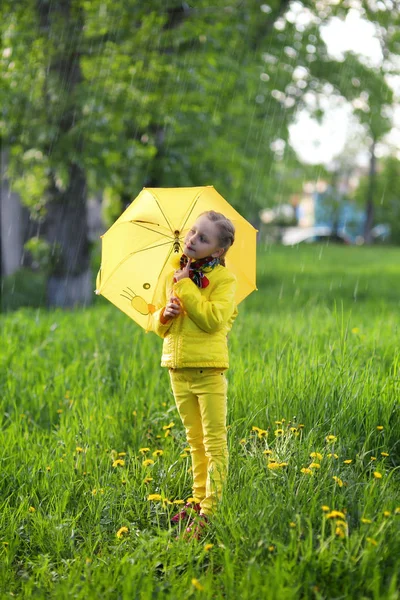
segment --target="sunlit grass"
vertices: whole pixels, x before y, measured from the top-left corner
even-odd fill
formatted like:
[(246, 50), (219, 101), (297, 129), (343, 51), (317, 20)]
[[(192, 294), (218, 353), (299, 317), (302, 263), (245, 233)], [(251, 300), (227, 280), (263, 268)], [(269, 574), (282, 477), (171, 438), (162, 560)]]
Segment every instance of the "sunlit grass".
[(187, 542), (169, 524), (169, 519), (191, 494), (190, 462), (185, 435), (170, 392), (167, 373), (159, 367), (161, 340), (143, 332), (103, 299), (89, 310), (68, 312), (25, 309), (2, 317), (1, 381), (2, 414), (0, 542), (0, 596), (79, 598), (287, 598), (399, 598), (397, 574), (400, 570), (399, 429), (399, 250), (313, 247), (295, 249), (267, 248), (259, 252), (259, 290), (243, 304), (230, 338), (229, 415), (230, 470), (224, 500), (204, 540)]

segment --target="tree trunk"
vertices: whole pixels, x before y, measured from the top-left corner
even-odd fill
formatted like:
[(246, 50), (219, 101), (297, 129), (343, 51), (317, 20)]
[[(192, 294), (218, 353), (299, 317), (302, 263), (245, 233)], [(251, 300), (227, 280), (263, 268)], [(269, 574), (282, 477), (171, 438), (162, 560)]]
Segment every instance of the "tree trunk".
[(0, 273), (1, 277), (11, 275), (21, 267), (23, 254), (23, 211), (19, 196), (15, 192), (11, 191), (10, 185), (7, 177), (8, 151), (4, 148), (1, 152), (1, 175), (0, 198), (0, 262), (1, 268)]
[(364, 240), (365, 244), (371, 244), (373, 240), (371, 232), (373, 226), (374, 216), (374, 196), (376, 181), (376, 157), (375, 153), (376, 141), (374, 138), (371, 146), (370, 157), (369, 182), (367, 192), (365, 215), (364, 234)]
[[(54, 171), (50, 172), (47, 194), (48, 200), (46, 205), (47, 213), (45, 225), (46, 236), (52, 247), (52, 270), (48, 283), (48, 304), (52, 306), (69, 307), (89, 304), (92, 297), (88, 236), (86, 178), (82, 167), (78, 164), (83, 148), (82, 138), (75, 134), (77, 123), (81, 117), (80, 108), (73, 99), (82, 80), (79, 47), (83, 35), (84, 21), (82, 12), (72, 0), (61, 0), (57, 2), (37, 0), (37, 9), (41, 31), (48, 42), (50, 59), (49, 64), (48, 79), (45, 83), (45, 92), (48, 102), (49, 127), (57, 128), (54, 140), (48, 150), (50, 156), (55, 152), (60, 156), (65, 156), (64, 164), (68, 169), (69, 180), (68, 187), (64, 190), (56, 183)], [(58, 82), (60, 100), (53, 100), (54, 82)]]

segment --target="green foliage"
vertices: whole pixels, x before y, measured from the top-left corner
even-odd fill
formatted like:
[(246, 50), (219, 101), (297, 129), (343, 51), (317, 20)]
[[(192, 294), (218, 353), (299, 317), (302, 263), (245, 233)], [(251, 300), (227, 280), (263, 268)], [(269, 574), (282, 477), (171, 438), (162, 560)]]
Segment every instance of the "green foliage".
[(3, 278), (1, 284), (1, 311), (13, 311), (23, 307), (32, 307), (37, 308), (44, 307), (46, 303), (46, 272), (35, 272), (26, 268), (21, 268), (12, 275)]
[[(397, 336), (399, 249), (310, 247), (259, 249), (258, 290), (245, 301), (230, 336), (231, 360), (228, 409), (230, 468), (224, 499), (203, 540), (186, 542), (168, 522), (177, 505), (146, 499), (155, 492), (171, 502), (191, 495), (190, 461), (184, 429), (174, 406), (167, 373), (159, 371), (161, 340), (140, 330), (125, 315), (101, 299), (95, 308), (74, 312), (23, 310), (4, 316), (0, 375), (2, 427), (2, 509), (0, 513), (0, 594), (26, 598), (187, 598), (222, 599), (374, 598), (397, 600), (400, 548), (398, 520), (399, 452), (398, 373), (399, 355)], [(115, 457), (124, 451), (123, 464), (113, 466)], [(145, 455), (154, 459), (154, 465), (142, 465)], [(287, 465), (272, 469), (272, 458)], [(333, 510), (342, 511), (343, 517), (330, 515)], [(121, 526), (129, 529), (117, 538)]]

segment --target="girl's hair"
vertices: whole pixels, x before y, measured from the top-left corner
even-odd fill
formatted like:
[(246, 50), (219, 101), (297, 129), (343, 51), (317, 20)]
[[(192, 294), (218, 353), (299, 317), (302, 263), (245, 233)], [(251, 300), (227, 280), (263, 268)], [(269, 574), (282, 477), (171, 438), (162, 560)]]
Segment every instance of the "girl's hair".
[(235, 238), (235, 228), (231, 221), (222, 214), (211, 210), (201, 214), (208, 217), (211, 221), (215, 223), (218, 229), (219, 233), (219, 243), (222, 248), (224, 248), (224, 253), (220, 257), (220, 261), (221, 265), (225, 266), (225, 256), (228, 250), (234, 242)]

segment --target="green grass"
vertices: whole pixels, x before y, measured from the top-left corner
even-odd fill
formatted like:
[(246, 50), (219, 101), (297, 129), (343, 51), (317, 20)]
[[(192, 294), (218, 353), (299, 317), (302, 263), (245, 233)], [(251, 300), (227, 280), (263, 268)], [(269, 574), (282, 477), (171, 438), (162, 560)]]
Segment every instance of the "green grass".
[[(148, 502), (147, 495), (157, 493), (170, 500), (185, 499), (191, 494), (190, 458), (183, 457), (186, 439), (169, 387), (167, 373), (159, 367), (161, 340), (142, 331), (101, 297), (89, 310), (67, 312), (24, 309), (3, 316), (0, 380), (1, 416), (0, 597), (150, 599), (166, 598), (249, 599), (350, 598), (399, 599), (400, 553), (399, 474), (400, 455), (399, 378), (400, 250), (314, 246), (294, 248), (259, 248), (259, 290), (239, 306), (240, 313), (230, 337), (229, 414), (230, 471), (223, 500), (204, 541), (184, 542), (168, 524), (177, 507), (166, 502)], [(151, 466), (143, 466), (142, 446), (165, 451)], [(321, 506), (345, 512), (345, 519), (329, 519)], [(124, 466), (112, 466), (118, 452), (125, 452)], [(119, 539), (115, 533), (124, 525), (130, 530)], [(271, 459), (288, 465), (271, 469)], [(303, 473), (313, 461), (321, 465)], [(313, 451), (323, 455), (322, 459), (309, 457)], [(169, 436), (163, 427), (173, 422)], [(327, 443), (328, 434), (338, 439)]]

